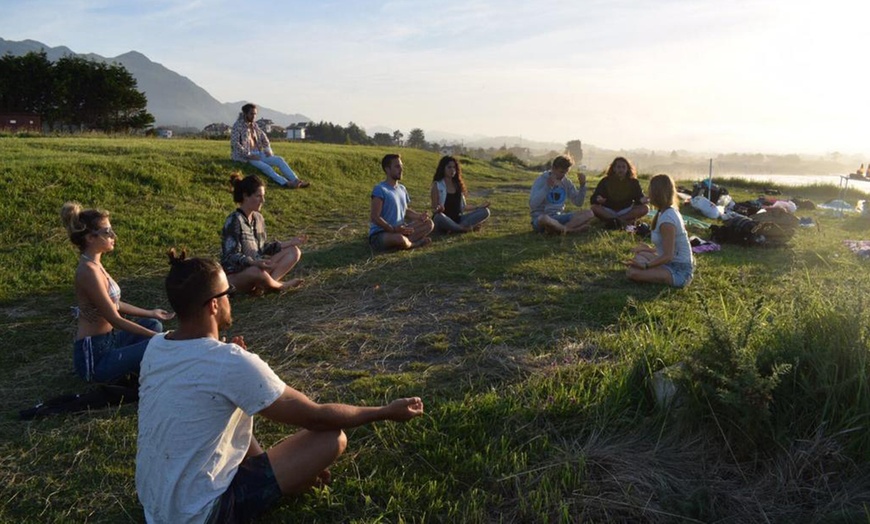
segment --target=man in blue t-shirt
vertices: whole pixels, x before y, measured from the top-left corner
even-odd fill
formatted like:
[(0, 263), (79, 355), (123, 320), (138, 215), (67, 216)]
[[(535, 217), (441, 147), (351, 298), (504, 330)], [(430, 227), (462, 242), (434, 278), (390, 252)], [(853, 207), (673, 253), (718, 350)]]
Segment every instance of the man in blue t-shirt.
[(433, 230), (434, 224), (425, 212), (417, 212), (409, 208), (410, 198), (404, 185), (399, 183), (403, 174), (403, 165), (399, 154), (388, 154), (383, 157), (381, 164), (385, 174), (385, 180), (374, 187), (371, 196), (369, 244), (376, 250), (401, 249), (410, 249), (427, 245), (432, 241), (428, 236)]

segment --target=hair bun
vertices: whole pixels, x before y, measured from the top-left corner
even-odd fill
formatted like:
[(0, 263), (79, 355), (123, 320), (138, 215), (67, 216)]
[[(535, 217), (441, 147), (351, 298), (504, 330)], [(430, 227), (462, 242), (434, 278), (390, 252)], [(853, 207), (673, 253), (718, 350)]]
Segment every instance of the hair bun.
[(180, 255), (178, 255), (175, 248), (170, 248), (168, 252), (169, 262), (171, 266), (179, 264), (185, 261), (187, 254), (186, 250), (182, 248)]

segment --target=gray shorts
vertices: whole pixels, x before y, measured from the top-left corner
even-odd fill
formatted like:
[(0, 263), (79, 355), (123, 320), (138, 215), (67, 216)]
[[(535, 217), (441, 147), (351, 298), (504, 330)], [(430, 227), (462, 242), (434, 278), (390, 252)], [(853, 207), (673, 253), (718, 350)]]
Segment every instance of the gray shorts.
[(692, 263), (672, 262), (663, 265), (663, 267), (669, 271), (672, 277), (673, 287), (682, 288), (688, 285), (692, 281), (694, 267)]

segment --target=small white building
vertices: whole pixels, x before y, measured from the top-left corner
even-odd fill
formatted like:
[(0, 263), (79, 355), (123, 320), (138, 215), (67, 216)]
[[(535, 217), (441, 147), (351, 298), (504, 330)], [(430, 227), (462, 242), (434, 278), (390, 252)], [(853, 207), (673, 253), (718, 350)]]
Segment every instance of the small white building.
[(162, 128), (158, 128), (156, 131), (157, 136), (161, 138), (172, 138), (174, 132), (170, 129)]
[(286, 128), (286, 138), (290, 140), (305, 140), (306, 136), (304, 125), (292, 124)]
[(269, 134), (272, 130), (274, 123), (271, 119), (262, 118), (258, 120), (257, 119), (256, 124), (265, 132), (263, 133)]
[(229, 136), (231, 133), (231, 128), (229, 125), (222, 123), (212, 123), (205, 127), (202, 132), (203, 135), (212, 137), (223, 136)]

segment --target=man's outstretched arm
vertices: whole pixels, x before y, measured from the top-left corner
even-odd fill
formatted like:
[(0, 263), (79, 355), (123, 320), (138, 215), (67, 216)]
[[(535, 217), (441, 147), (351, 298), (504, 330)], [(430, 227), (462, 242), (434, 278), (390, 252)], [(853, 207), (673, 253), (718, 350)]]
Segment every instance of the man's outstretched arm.
[(318, 404), (300, 392), (286, 385), (281, 397), (258, 413), (273, 421), (302, 427), (314, 431), (345, 429), (383, 420), (404, 422), (423, 414), (424, 408), (422, 400), (418, 397), (397, 399), (384, 406), (374, 407), (356, 406), (347, 404), (333, 403)]

